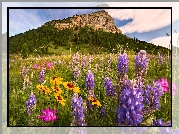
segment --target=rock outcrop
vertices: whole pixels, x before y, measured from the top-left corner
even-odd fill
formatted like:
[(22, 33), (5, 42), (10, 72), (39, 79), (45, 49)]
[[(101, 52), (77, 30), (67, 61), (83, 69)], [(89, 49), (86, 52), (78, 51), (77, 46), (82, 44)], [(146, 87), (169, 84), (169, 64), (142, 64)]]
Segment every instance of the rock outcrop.
[(75, 15), (73, 17), (69, 17), (62, 20), (47, 22), (44, 24), (45, 26), (50, 24), (53, 25), (60, 30), (67, 28), (71, 28), (73, 29), (77, 26), (82, 26), (80, 27), (89, 26), (95, 29), (95, 30), (99, 30), (99, 29), (103, 30), (107, 32), (111, 32), (113, 33), (117, 32), (122, 34), (122, 31), (115, 26), (114, 23), (113, 18), (104, 10), (101, 11), (93, 12), (89, 14)]

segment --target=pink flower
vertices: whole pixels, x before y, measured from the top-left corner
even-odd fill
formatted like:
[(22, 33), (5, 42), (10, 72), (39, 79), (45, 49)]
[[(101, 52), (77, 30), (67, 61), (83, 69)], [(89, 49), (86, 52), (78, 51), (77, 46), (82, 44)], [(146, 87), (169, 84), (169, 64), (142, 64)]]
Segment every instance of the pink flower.
[(172, 95), (175, 96), (176, 96), (177, 92), (177, 89), (176, 84), (172, 83)]
[(35, 69), (38, 69), (39, 67), (36, 63), (34, 66)]
[(50, 69), (51, 69), (51, 65), (52, 66), (50, 62), (47, 62), (47, 68)]
[(159, 81), (162, 87), (162, 91), (164, 92), (168, 92), (169, 90), (169, 84), (165, 78), (163, 78), (160, 80), (159, 78), (158, 83)]
[(41, 119), (42, 117), (43, 121), (47, 122), (52, 121), (53, 122), (59, 117), (57, 116), (56, 115), (56, 110), (52, 110), (52, 112), (49, 107), (48, 109), (46, 109), (42, 110), (42, 115), (38, 116), (38, 119)]

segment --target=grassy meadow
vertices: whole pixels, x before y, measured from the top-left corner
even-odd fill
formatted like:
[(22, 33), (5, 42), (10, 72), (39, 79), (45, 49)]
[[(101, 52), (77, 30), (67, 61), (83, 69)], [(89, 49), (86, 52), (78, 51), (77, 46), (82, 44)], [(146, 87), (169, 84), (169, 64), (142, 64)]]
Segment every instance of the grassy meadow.
[[(79, 90), (78, 96), (81, 96), (83, 101), (82, 107), (83, 106), (85, 113), (85, 118), (84, 122), (89, 126), (121, 126), (116, 121), (117, 115), (116, 111), (119, 104), (117, 80), (117, 67), (119, 54), (111, 54), (107, 52), (101, 52), (94, 49), (94, 54), (90, 54), (84, 49), (79, 50), (78, 55), (78, 62), (75, 63), (74, 52), (66, 48), (60, 48), (54, 51), (53, 49), (49, 50), (49, 54), (39, 56), (35, 55), (30, 55), (27, 59), (22, 59), (20, 55), (9, 54), (9, 59), (9, 125), (12, 126), (71, 126), (74, 119), (72, 112), (73, 111), (72, 104), (72, 99), (76, 91), (67, 89), (67, 87), (63, 84), (66, 82), (71, 82), (71, 84)], [(142, 122), (137, 125), (140, 126), (152, 126), (152, 119), (162, 119), (164, 122), (171, 121), (171, 64), (168, 59), (168, 57), (164, 57), (163, 62), (159, 56), (151, 55), (146, 54), (149, 58), (149, 63), (147, 69), (147, 73), (145, 77), (145, 85), (151, 84), (152, 80), (156, 81), (159, 79), (165, 78), (169, 83), (169, 92), (164, 92), (160, 98), (160, 109), (147, 115), (144, 115)], [(93, 105), (93, 110), (88, 110), (85, 102), (87, 102), (88, 98), (86, 86), (86, 79), (88, 71), (90, 69), (94, 76), (94, 92), (97, 99), (101, 106)], [(137, 55), (133, 52), (127, 51), (128, 58), (129, 62), (127, 75), (129, 80), (135, 79), (135, 68), (134, 61)], [(59, 117), (53, 122), (45, 122), (37, 117), (42, 114), (42, 110), (49, 108), (52, 110), (56, 109), (56, 115)], [(56, 91), (54, 89), (52, 82), (54, 76), (56, 77), (62, 78), (60, 82), (59, 87), (62, 91), (61, 95), (65, 101), (64, 104), (58, 102), (55, 96)], [(112, 81), (114, 88), (115, 96), (106, 96), (106, 90), (104, 86), (104, 78), (105, 76), (109, 77)], [(35, 96), (37, 101), (35, 106), (30, 110), (30, 114), (27, 114), (26, 102), (32, 92)], [(38, 89), (39, 81), (39, 75), (42, 69), (45, 71), (43, 79), (44, 81), (42, 84), (48, 88), (49, 93), (43, 92)], [(83, 54), (86, 54), (86, 64), (82, 69)], [(74, 76), (74, 69), (78, 69), (78, 74), (75, 80)], [(25, 72), (22, 78), (22, 67), (24, 67)], [(92, 61), (88, 61), (90, 57)]]

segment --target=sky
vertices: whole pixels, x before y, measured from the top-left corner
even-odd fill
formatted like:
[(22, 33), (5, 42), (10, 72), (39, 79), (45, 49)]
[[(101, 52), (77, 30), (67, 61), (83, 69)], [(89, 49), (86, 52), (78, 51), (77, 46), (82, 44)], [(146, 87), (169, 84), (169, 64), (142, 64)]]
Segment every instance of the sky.
[[(105, 9), (114, 20), (114, 24), (120, 29), (122, 30), (122, 33), (132, 38), (136, 37), (140, 40), (153, 43), (154, 44), (169, 48), (171, 37), (166, 34), (172, 35), (173, 39), (172, 42), (175, 47), (177, 45), (176, 41), (179, 35), (173, 31), (175, 30), (179, 33), (179, 16), (175, 12), (178, 12), (179, 3), (169, 2), (158, 3), (158, 2), (153, 3), (147, 2), (72, 2), (74, 3), (68, 2), (37, 2), (31, 3), (33, 2), (15, 2), (17, 3), (11, 2), (2, 2), (2, 19), (3, 23), (2, 32), (3, 33), (7, 32), (7, 6), (16, 7), (59, 7), (72, 7), (72, 6), (76, 7), (87, 6), (85, 7), (91, 6), (90, 7), (102, 4), (107, 4), (111, 7), (162, 7), (160, 6), (167, 7), (172, 7), (172, 11), (176, 14), (172, 14), (172, 34), (171, 31), (171, 9)], [(39, 27), (45, 23), (51, 20), (56, 20), (71, 17), (76, 14), (86, 14), (97, 11), (93, 9), (69, 9), (71, 10), (63, 9), (11, 9), (9, 12), (9, 32), (10, 36), (27, 31), (30, 29), (35, 29)]]

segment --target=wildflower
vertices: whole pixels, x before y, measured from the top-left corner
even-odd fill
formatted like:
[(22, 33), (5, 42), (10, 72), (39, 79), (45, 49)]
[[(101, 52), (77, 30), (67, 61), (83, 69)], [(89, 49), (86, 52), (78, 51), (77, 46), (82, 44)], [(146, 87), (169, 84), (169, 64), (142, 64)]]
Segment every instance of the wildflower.
[(44, 86), (43, 85), (43, 90), (45, 94), (47, 94), (51, 93), (50, 89), (48, 87)]
[(50, 62), (47, 62), (47, 68), (50, 69), (51, 69), (52, 65)]
[(58, 86), (52, 86), (53, 91), (54, 91), (59, 94), (62, 94), (62, 91), (60, 87)]
[(76, 87), (72, 90), (77, 94), (81, 91), (79, 90), (80, 88), (79, 87)]
[(159, 78), (158, 83), (159, 81), (162, 87), (162, 91), (164, 92), (168, 92), (169, 90), (169, 84), (165, 78), (163, 78), (160, 80)]
[(143, 92), (141, 87), (137, 88), (133, 88), (135, 87), (130, 83), (130, 85), (125, 85), (122, 91), (122, 93), (120, 97), (121, 104), (119, 104), (117, 111), (116, 109), (117, 117), (117, 122), (123, 125), (130, 126), (136, 126), (140, 123), (141, 123), (143, 118), (142, 114), (142, 110), (144, 106), (143, 101)]
[(37, 85), (36, 87), (41, 91), (42, 91), (46, 94), (47, 94), (51, 93), (50, 89), (48, 87), (41, 85)]
[(37, 88), (41, 91), (43, 91), (43, 85), (40, 85), (40, 84), (35, 87)]
[(26, 104), (27, 110), (27, 114), (30, 114), (30, 110), (35, 106), (37, 101), (35, 95), (32, 93), (28, 99), (27, 98)]
[(152, 126), (164, 126), (164, 121), (163, 123), (162, 119), (154, 120), (153, 118), (153, 122)]
[(78, 51), (77, 53), (73, 55), (72, 67), (73, 69), (74, 66), (73, 65), (78, 65), (79, 63)]
[(33, 68), (38, 69), (39, 67), (36, 63)]
[(92, 103), (92, 105), (96, 105), (95, 104), (99, 107), (101, 107), (102, 106), (98, 100), (97, 101), (96, 97), (92, 97), (92, 95), (89, 99)]
[(107, 77), (105, 77), (104, 80), (104, 87), (106, 88), (106, 92), (107, 96), (112, 95), (114, 95), (114, 89), (111, 79)]
[(172, 95), (175, 96), (176, 96), (177, 92), (177, 88), (176, 84), (172, 83)]
[(86, 57), (87, 56), (83, 55), (82, 60), (82, 69), (85, 67), (86, 63)]
[(146, 51), (144, 50), (140, 50), (140, 51), (136, 57), (135, 60), (136, 73), (139, 75), (138, 73), (141, 72), (143, 74), (145, 74), (146, 73), (149, 60), (148, 59), (146, 56)]
[(118, 57), (118, 61), (117, 68), (119, 74), (120, 72), (123, 76), (126, 72), (127, 74), (128, 68), (128, 61), (129, 63), (128, 58), (126, 53), (124, 53)]
[[(145, 104), (150, 108), (150, 112), (151, 110), (153, 111), (158, 110), (160, 107), (160, 97), (162, 96), (162, 92), (160, 83), (158, 81), (153, 85), (155, 86), (148, 85), (144, 91), (144, 101), (143, 99), (144, 104)], [(148, 113), (149, 109), (147, 108), (143, 108), (145, 109), (144, 112), (144, 113)]]
[(43, 121), (47, 122), (51, 121), (54, 122), (58, 117), (56, 114), (56, 110), (52, 110), (52, 112), (49, 107), (48, 109), (46, 109), (42, 110), (42, 115), (38, 116), (38, 119), (41, 119), (42, 117)]
[(55, 85), (55, 84), (59, 85), (63, 83), (62, 80), (63, 82), (63, 78), (57, 77), (59, 76), (54, 76), (54, 77), (50, 79), (50, 81), (51, 85)]
[(65, 103), (65, 101), (61, 95), (57, 93), (54, 94), (54, 95), (58, 102), (62, 104), (63, 107), (65, 105), (64, 101)]
[(85, 112), (83, 106), (82, 107), (83, 102), (82, 97), (78, 97), (78, 94), (74, 94), (73, 98), (72, 99), (72, 106), (73, 112), (72, 113), (74, 117), (74, 119), (72, 123), (72, 126), (86, 126), (87, 124), (85, 122), (85, 113), (84, 115)]
[(64, 87), (68, 90), (72, 90), (76, 93), (79, 93), (80, 92), (79, 87), (75, 87), (73, 83), (71, 82), (63, 82)]
[(74, 79), (76, 80), (79, 74), (80, 74), (80, 70), (77, 69), (79, 68), (75, 68), (74, 73)]
[(45, 71), (42, 69), (39, 75), (39, 82), (42, 84), (44, 81), (44, 77)]
[(146, 55), (146, 51), (144, 50), (140, 50), (140, 51), (136, 57), (135, 60), (135, 64), (136, 78), (138, 87), (143, 86), (144, 82), (144, 78), (147, 72), (147, 69), (149, 60)]
[(94, 77), (93, 73), (89, 70), (88, 69), (88, 73), (86, 77), (86, 86), (87, 90), (93, 90), (95, 85), (94, 82)]
[(75, 87), (72, 82), (63, 82), (64, 87), (68, 90), (73, 90)]

